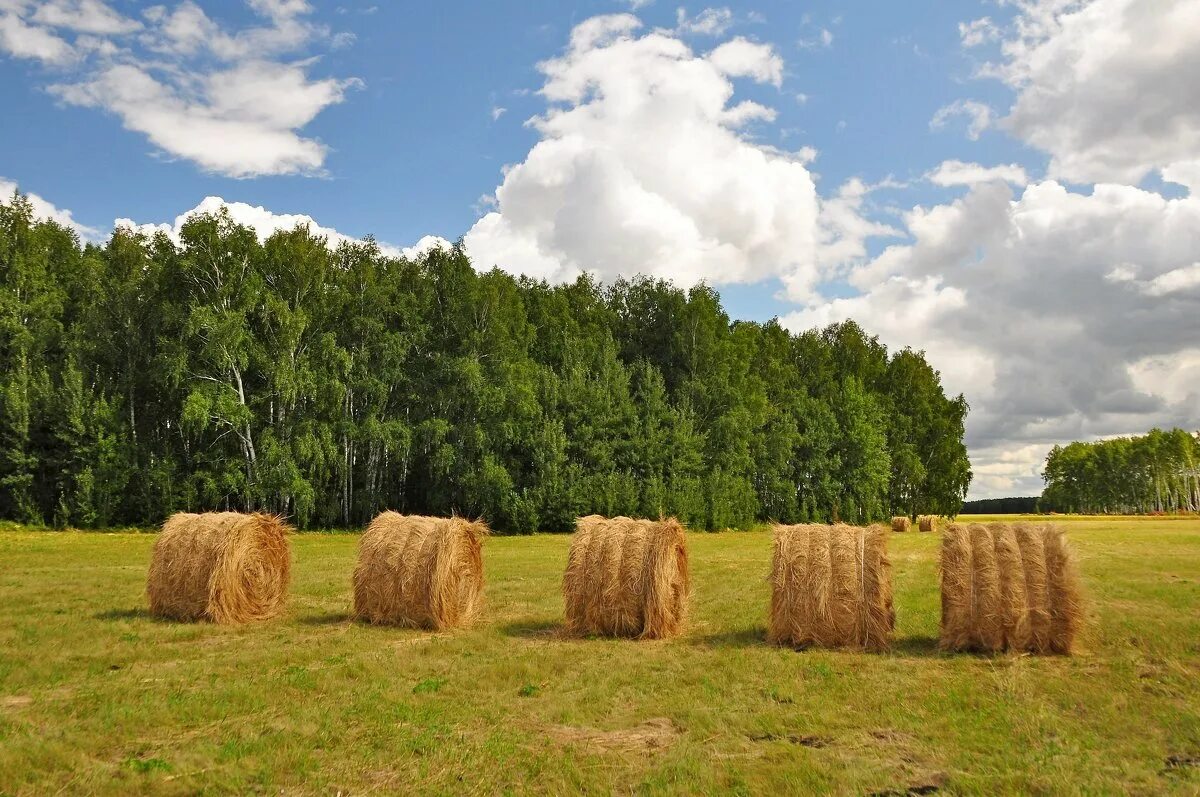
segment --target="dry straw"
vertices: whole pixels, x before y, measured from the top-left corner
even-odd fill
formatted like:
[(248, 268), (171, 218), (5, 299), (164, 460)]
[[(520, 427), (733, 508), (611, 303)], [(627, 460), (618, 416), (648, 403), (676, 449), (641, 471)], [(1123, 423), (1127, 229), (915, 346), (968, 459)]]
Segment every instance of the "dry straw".
[(1070, 654), (1080, 626), (1082, 612), (1078, 576), (1062, 531), (1052, 524), (951, 524), (943, 538), (941, 569), (942, 615), (940, 647), (945, 650), (1016, 651)]
[(281, 613), (286, 600), (291, 563), (287, 534), (292, 530), (274, 515), (225, 512), (200, 514), (178, 513), (167, 519), (154, 546), (147, 581), (147, 592), (151, 613), (160, 617), (182, 620), (208, 620), (216, 623), (235, 624), (271, 618)]
[(911, 522), (909, 518), (905, 516), (897, 516), (892, 518), (891, 523), (891, 528), (893, 532), (901, 533), (910, 531), (911, 526)]
[(481, 608), (484, 579), (481, 549), (489, 530), (485, 523), (458, 518), (442, 518), (401, 515), (391, 511), (380, 514), (372, 522), (360, 539), (358, 561), (353, 575), (354, 613), (356, 618), (374, 624), (387, 624), (438, 630), (467, 626), (475, 620)]
[(682, 631), (690, 588), (688, 561), (684, 528), (673, 518), (659, 521), (641, 520), (619, 517), (610, 519), (594, 515), (579, 518), (571, 543), (563, 584), (567, 632), (580, 635), (590, 634), (658, 639), (676, 636)]
[(932, 532), (936, 530), (936, 526), (937, 520), (935, 516), (929, 515), (924, 515), (919, 517), (918, 522), (918, 527), (920, 532)]
[(888, 529), (881, 525), (863, 527), (814, 525), (775, 526), (771, 600), (768, 626), (768, 640), (775, 644), (797, 647), (845, 647), (884, 651), (890, 646), (894, 617), (890, 563), (887, 554)]

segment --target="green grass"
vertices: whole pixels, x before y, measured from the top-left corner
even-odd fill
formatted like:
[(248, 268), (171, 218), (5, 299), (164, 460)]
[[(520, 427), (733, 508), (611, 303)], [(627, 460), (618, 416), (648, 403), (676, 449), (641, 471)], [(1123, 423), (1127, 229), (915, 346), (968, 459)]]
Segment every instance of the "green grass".
[(281, 620), (244, 629), (159, 622), (145, 615), (143, 589), (152, 535), (0, 531), (0, 794), (105, 793), (362, 793), (366, 792), (511, 793), (887, 792), (937, 786), (945, 793), (1197, 793), (1200, 789), (1200, 521), (1092, 519), (1069, 521), (1090, 601), (1084, 652), (1073, 658), (948, 656), (935, 652), (939, 607), (936, 577), (937, 534), (892, 536), (897, 615), (896, 649), (887, 655), (781, 650), (763, 644), (770, 538), (760, 532), (689, 536), (694, 590), (691, 628), (684, 638), (667, 642), (562, 639), (558, 635), (567, 537), (493, 538), (485, 545), (489, 606), (476, 629), (448, 635), (361, 626), (347, 620), (356, 538), (349, 535), (301, 535), (294, 538), (294, 583), (289, 612)]

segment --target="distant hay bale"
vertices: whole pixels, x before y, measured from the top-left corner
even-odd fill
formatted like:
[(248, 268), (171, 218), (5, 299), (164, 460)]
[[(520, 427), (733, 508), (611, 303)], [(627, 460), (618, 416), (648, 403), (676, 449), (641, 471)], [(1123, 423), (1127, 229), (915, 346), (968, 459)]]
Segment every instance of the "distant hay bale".
[(893, 532), (901, 533), (908, 532), (911, 527), (911, 520), (906, 516), (897, 516), (892, 518), (891, 523), (891, 528)]
[(1083, 617), (1078, 576), (1062, 531), (1053, 525), (991, 523), (987, 524), (951, 524), (944, 533), (941, 566), (942, 617), (940, 646), (943, 650), (1010, 651), (1070, 654)]
[(887, 555), (888, 528), (879, 524), (866, 528), (837, 525), (807, 524), (775, 527), (773, 562), (771, 578), (772, 592), (768, 625), (768, 642), (796, 647), (846, 647), (877, 651), (889, 648), (895, 620), (889, 559)]
[(920, 532), (932, 532), (936, 530), (936, 517), (931, 515), (924, 515), (919, 517), (918, 522), (918, 527)]
[(206, 620), (222, 624), (237, 624), (266, 619), (279, 615), (285, 604), (290, 577), (291, 559), (287, 535), (292, 530), (274, 515), (225, 512), (203, 514), (177, 513), (167, 520), (155, 543), (147, 579), (147, 592), (151, 614), (160, 617), (187, 621)]
[(591, 634), (656, 639), (674, 637), (682, 631), (690, 589), (690, 579), (684, 527), (673, 518), (659, 521), (637, 520), (624, 517), (608, 518), (593, 515), (579, 518), (571, 543), (563, 584), (567, 632), (579, 635)]
[(389, 511), (376, 516), (361, 537), (357, 563), (353, 576), (354, 616), (366, 622), (438, 630), (463, 627), (475, 621), (481, 607), (484, 578), (481, 550), (484, 538), (490, 533), (485, 523), (458, 518), (407, 516)]

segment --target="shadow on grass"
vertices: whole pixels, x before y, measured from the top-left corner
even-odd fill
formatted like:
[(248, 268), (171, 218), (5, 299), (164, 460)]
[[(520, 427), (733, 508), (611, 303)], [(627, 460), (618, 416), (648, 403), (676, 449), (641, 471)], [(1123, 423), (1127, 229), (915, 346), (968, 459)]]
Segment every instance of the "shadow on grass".
[[(305, 616), (298, 619), (298, 623), (302, 625), (313, 626), (334, 626), (354, 623), (354, 616), (348, 612), (335, 612), (331, 613)], [(368, 624), (363, 623), (364, 627)]]
[(938, 649), (938, 638), (931, 636), (910, 636), (894, 640), (892, 647), (892, 652), (903, 655), (929, 657), (936, 657), (941, 655)]
[(763, 626), (723, 631), (690, 638), (692, 643), (698, 646), (724, 648), (762, 646), (767, 644), (766, 639), (766, 630)]
[(515, 638), (544, 640), (551, 639), (571, 639), (566, 633), (565, 628), (560, 621), (548, 620), (538, 620), (534, 621), (522, 621), (503, 625), (499, 627), (500, 632), (506, 636)]
[(94, 619), (109, 621), (128, 620), (148, 620), (158, 622), (162, 620), (152, 615), (146, 608), (140, 608), (122, 609), (112, 609), (94, 614)]

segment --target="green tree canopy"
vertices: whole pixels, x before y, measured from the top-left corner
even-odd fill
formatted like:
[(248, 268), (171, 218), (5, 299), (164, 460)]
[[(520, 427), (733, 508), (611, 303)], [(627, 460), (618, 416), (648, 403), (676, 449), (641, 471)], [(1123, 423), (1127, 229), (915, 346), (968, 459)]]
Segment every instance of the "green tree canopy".
[(664, 281), (640, 277), (603, 285), (586, 276), (564, 285), (475, 270), (461, 246), (434, 250), (416, 259), (387, 257), (370, 241), (329, 246), (305, 228), (276, 233), (263, 242), (224, 212), (193, 217), (182, 228), (179, 241), (117, 229), (104, 245), (82, 244), (73, 232), (51, 221), (36, 221), (26, 199), (17, 194), (0, 206), (0, 514), (17, 521), (91, 526), (156, 524), (175, 510), (258, 509), (282, 513), (301, 526), (361, 526), (380, 510), (482, 516), (505, 531), (568, 530), (578, 514), (676, 515), (697, 528), (743, 527), (766, 520), (867, 522), (898, 513), (957, 513), (971, 476), (962, 436), (967, 406), (962, 397), (949, 397), (921, 352), (892, 353), (852, 322), (794, 335), (777, 324), (730, 321), (716, 291), (703, 285), (684, 291)]

